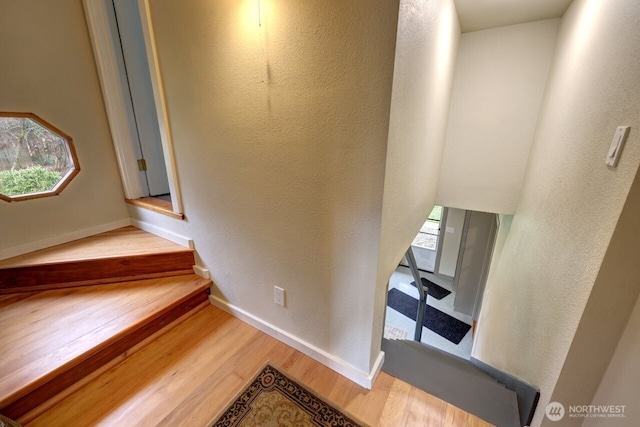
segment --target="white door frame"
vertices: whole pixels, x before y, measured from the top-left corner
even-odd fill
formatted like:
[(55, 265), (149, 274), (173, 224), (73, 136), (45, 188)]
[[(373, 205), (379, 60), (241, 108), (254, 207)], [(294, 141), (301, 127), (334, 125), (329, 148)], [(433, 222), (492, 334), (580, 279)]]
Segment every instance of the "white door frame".
[[(130, 101), (127, 89), (126, 76), (122, 75), (118, 63), (119, 50), (115, 45), (115, 36), (109, 20), (109, 7), (113, 7), (110, 0), (83, 0), (84, 8), (103, 94), (106, 109), (126, 198), (137, 199), (146, 195), (146, 191), (141, 185), (136, 155), (134, 149), (136, 131), (135, 124), (127, 106)], [(179, 214), (183, 213), (177, 170), (163, 87), (160, 73), (153, 29), (150, 17), (148, 0), (138, 0), (147, 56), (150, 72), (162, 146), (168, 178), (173, 212)]]

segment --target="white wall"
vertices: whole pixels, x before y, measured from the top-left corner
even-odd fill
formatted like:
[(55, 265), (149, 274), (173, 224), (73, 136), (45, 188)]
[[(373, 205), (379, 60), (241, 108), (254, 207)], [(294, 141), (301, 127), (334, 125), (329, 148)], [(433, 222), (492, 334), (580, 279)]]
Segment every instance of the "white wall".
[[(591, 405), (625, 405), (625, 418), (615, 420), (615, 426), (624, 427), (633, 427), (637, 425), (640, 418), (640, 405), (638, 405), (638, 396), (640, 396), (640, 368), (638, 364), (638, 356), (640, 352), (640, 337), (638, 333), (640, 329), (640, 300), (638, 300), (613, 357), (599, 386)], [(586, 427), (602, 426), (607, 422), (611, 423), (614, 421), (595, 418), (585, 419), (582, 425)]]
[(442, 243), (441, 256), (438, 271), (439, 274), (445, 275), (453, 278), (455, 275), (463, 228), (464, 228), (465, 210), (449, 208), (447, 214), (446, 223), (441, 225), (440, 238), (443, 239)]
[(554, 50), (560, 19), (542, 21), (462, 34), (456, 63), (450, 112), (437, 203), (444, 206), (495, 213), (512, 214), (516, 207), (549, 71)]
[[(542, 423), (543, 409), (553, 394), (559, 398), (589, 392), (590, 381), (599, 382), (599, 357), (606, 359), (607, 353), (612, 351), (607, 341), (599, 341), (605, 334), (615, 337), (617, 325), (628, 317), (624, 306), (613, 307), (596, 329), (578, 328), (579, 324), (593, 326), (593, 318), (583, 319), (583, 314), (596, 280), (616, 287), (608, 296), (624, 300), (633, 286), (634, 274), (625, 277), (625, 270), (615, 273), (603, 261), (640, 162), (640, 82), (638, 71), (640, 64), (640, 33), (636, 30), (640, 16), (640, 4), (632, 0), (599, 1), (595, 0), (576, 0), (563, 19), (554, 60), (517, 209), (500, 255), (494, 258), (491, 275), (486, 290), (473, 353), (474, 357), (526, 380), (541, 389), (540, 404), (533, 425)], [(570, 373), (570, 364), (565, 365), (572, 344), (586, 345), (590, 333), (599, 339), (591, 341), (587, 352), (594, 353), (595, 368), (581, 376)], [(615, 127), (624, 124), (633, 128), (617, 169), (606, 168), (604, 161)], [(585, 334), (584, 339), (574, 340), (577, 333)], [(629, 235), (633, 230), (624, 228), (620, 233)]]
[[(156, 0), (150, 3), (164, 83), (186, 218), (180, 227), (193, 238), (202, 263), (211, 271), (215, 295), (366, 373), (371, 369), (371, 354), (373, 299), (381, 218), (382, 194), (387, 142), (398, 3), (384, 0), (370, 1), (262, 1), (260, 27), (256, 1)], [(273, 304), (273, 285), (287, 289), (287, 309)]]
[(81, 2), (74, 0), (17, 2), (9, 0), (0, 0), (2, 23), (0, 27), (0, 68), (3, 72), (0, 87), (0, 111), (33, 112), (72, 137), (78, 156), (81, 169), (79, 174), (59, 196), (11, 203), (0, 202), (0, 253), (10, 253), (12, 249), (57, 236), (95, 228), (128, 218), (99, 84)]
[(455, 55), (459, 34), (459, 25), (452, 0), (429, 2), (413, 0), (402, 0), (400, 6), (389, 132), (389, 140), (386, 155), (386, 168), (377, 282), (375, 296), (374, 338), (371, 350), (372, 358), (379, 351), (384, 319), (388, 280), (434, 206), (436, 195), (448, 113)]
[[(596, 277), (592, 290), (571, 343), (568, 353), (550, 400), (562, 402), (565, 406), (578, 405), (588, 405), (593, 399), (599, 384), (612, 360), (614, 353), (640, 294), (640, 248), (637, 243), (637, 237), (640, 233), (640, 172), (636, 176)], [(566, 425), (580, 426), (581, 419), (567, 420)], [(627, 374), (631, 376), (635, 373), (631, 371)]]

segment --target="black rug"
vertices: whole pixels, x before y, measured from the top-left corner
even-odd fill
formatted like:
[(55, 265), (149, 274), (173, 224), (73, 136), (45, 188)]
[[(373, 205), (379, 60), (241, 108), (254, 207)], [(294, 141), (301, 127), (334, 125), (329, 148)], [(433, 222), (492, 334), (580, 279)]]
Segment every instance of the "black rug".
[[(436, 299), (440, 300), (452, 293), (452, 292), (432, 282), (425, 278), (421, 278), (422, 285), (428, 288), (428, 295)], [(410, 284), (415, 287), (416, 286), (415, 281)]]
[[(427, 304), (425, 313), (423, 325), (432, 331), (452, 342), (455, 344), (459, 344), (471, 327), (471, 326), (459, 320), (428, 305)], [(418, 300), (394, 288), (389, 291), (387, 305), (391, 308), (399, 312), (415, 321), (418, 308)]]

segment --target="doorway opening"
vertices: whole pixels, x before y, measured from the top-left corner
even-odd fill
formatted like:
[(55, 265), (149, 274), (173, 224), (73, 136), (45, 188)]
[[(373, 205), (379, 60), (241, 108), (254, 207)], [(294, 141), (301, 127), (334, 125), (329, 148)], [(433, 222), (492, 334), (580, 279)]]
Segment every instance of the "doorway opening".
[(154, 101), (150, 70), (146, 55), (146, 49), (141, 19), (137, 3), (126, 0), (112, 0), (115, 32), (120, 49), (119, 62), (124, 72), (126, 83), (124, 90), (128, 92), (136, 139), (133, 144), (133, 149), (136, 154), (140, 175), (141, 184), (146, 196), (157, 197), (170, 201), (170, 190), (161, 139), (157, 112)]
[[(495, 214), (436, 206), (412, 243), (411, 247), (390, 278), (388, 289), (384, 338), (399, 340), (415, 340), (464, 359), (470, 359), (475, 323), (478, 317), (496, 235), (499, 223)], [(415, 275), (419, 275), (421, 290), (416, 284)]]
[(84, 0), (85, 13), (92, 40), (111, 131), (124, 189), (126, 202), (177, 218), (184, 218), (171, 136), (154, 38), (147, 0), (136, 2), (125, 0)]
[[(418, 267), (423, 272), (430, 273), (434, 273), (436, 268), (437, 255), (437, 251), (444, 208), (441, 206), (435, 206), (422, 226), (420, 230), (414, 239), (411, 245)], [(402, 265), (408, 268), (409, 266), (405, 256), (401, 262)]]

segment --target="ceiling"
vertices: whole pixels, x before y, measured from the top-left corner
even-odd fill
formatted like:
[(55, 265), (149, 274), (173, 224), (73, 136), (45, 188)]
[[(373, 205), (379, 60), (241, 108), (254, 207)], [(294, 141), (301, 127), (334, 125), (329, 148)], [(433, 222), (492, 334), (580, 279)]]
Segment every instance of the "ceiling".
[(567, 9), (573, 0), (454, 0), (458, 15), (462, 32), (468, 32), (546, 19), (561, 17)]

